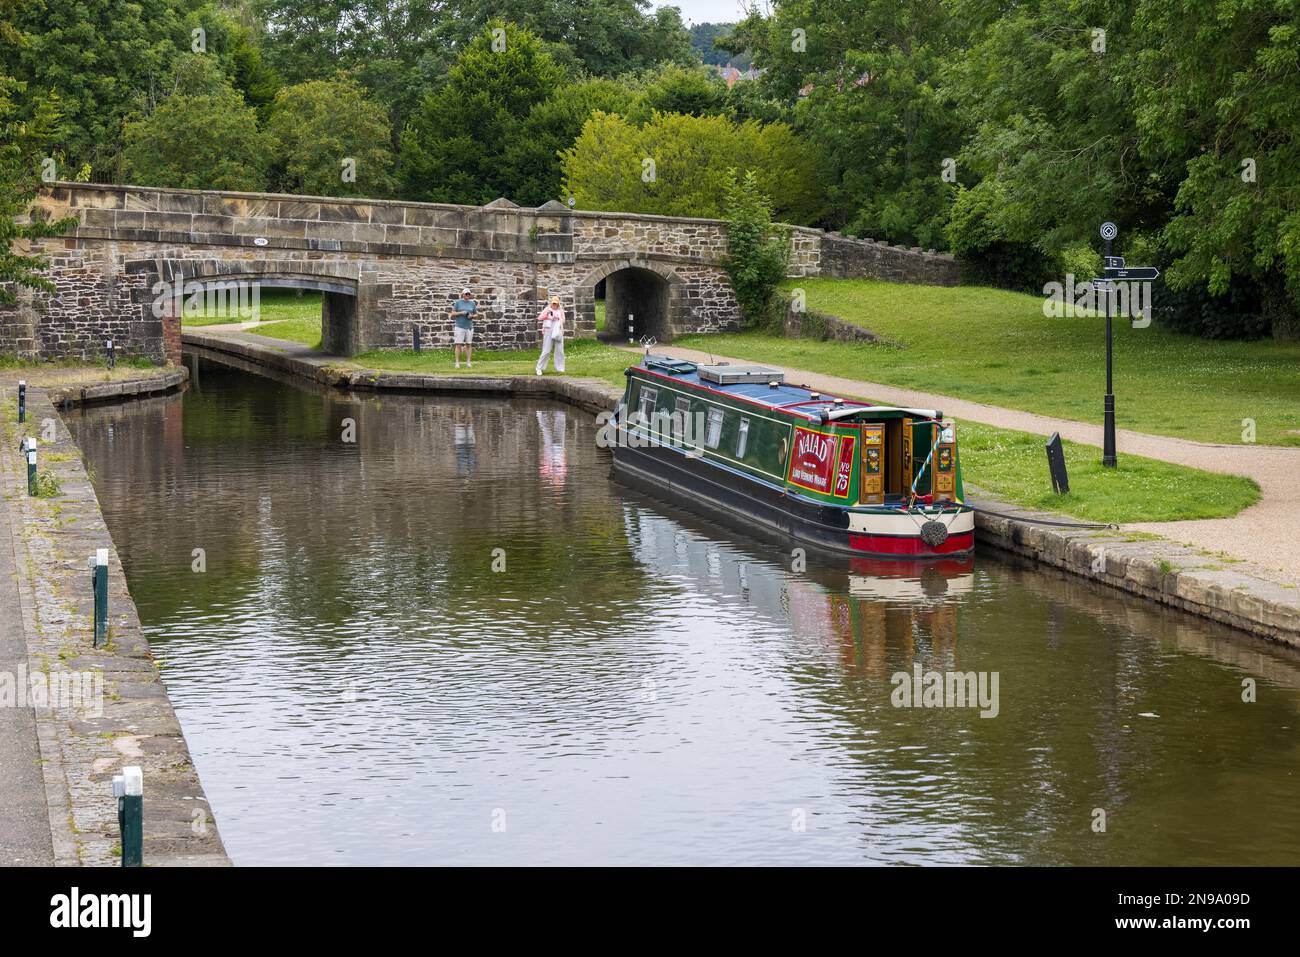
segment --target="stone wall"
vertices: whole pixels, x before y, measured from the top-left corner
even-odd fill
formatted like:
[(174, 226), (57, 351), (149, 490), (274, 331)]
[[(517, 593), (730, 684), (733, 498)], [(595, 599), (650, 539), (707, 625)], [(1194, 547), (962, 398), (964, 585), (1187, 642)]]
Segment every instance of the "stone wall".
[[(619, 301), (636, 316), (636, 333), (666, 341), (679, 334), (738, 329), (741, 316), (722, 263), (728, 246), (724, 221), (568, 209), (554, 201), (534, 210), (502, 200), (481, 207), (60, 183), (43, 189), (37, 204), (52, 217), (75, 216), (80, 224), (65, 236), (40, 241), (33, 250), (49, 259), (54, 295), (24, 293), (18, 305), (0, 308), (0, 350), (30, 358), (102, 356), (104, 339), (112, 338), (121, 353), (174, 361), (176, 335), (164, 326), (180, 310), (159, 305), (171, 290), (193, 291), (218, 282), (318, 289), (326, 294), (324, 341), (340, 353), (410, 348), (417, 329), (424, 345), (443, 346), (452, 342), (450, 304), (467, 285), (481, 302), (483, 317), (476, 324), (476, 343), (493, 349), (536, 348), (539, 338), (535, 317), (551, 294), (560, 295), (570, 316), (570, 336), (594, 335), (596, 285), (618, 273), (615, 283), (638, 294)], [(947, 257), (798, 228), (792, 230), (791, 276), (867, 276), (911, 282), (956, 283), (956, 263)]]
[(837, 278), (869, 277), (894, 282), (956, 287), (960, 281), (959, 265), (953, 256), (915, 247), (896, 246), (880, 241), (842, 236), (837, 233), (828, 233), (821, 237), (819, 275)]
[(877, 342), (882, 341), (879, 336), (867, 329), (832, 315), (805, 310), (796, 310), (792, 304), (787, 310), (783, 326), (783, 334), (790, 338), (809, 338), (825, 341), (858, 342)]

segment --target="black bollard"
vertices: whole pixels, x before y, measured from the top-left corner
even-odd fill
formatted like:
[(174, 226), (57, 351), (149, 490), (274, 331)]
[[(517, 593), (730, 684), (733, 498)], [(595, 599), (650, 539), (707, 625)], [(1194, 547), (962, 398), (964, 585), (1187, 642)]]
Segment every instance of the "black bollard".
[(24, 380), (20, 380), (18, 384), (18, 422), (22, 424), (25, 420), (26, 406), (26, 384)]
[(1068, 478), (1062, 443), (1059, 434), (1054, 431), (1046, 444), (1046, 450), (1051, 480), (1054, 492), (1058, 494), (1067, 494), (1069, 490)]

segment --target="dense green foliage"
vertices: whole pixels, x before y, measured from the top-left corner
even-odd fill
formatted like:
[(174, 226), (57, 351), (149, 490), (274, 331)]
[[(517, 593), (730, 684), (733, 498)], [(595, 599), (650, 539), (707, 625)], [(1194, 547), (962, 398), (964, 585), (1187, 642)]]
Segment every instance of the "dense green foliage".
[(388, 119), (383, 107), (368, 98), (360, 86), (345, 77), (334, 80), (313, 80), (282, 89), (277, 95), (270, 111), (269, 131), (276, 141), (276, 151), (280, 163), (273, 186), (284, 192), (313, 195), (368, 197), (388, 197), (397, 188), (392, 173), (395, 158), (390, 148)]
[(737, 123), (725, 116), (694, 116), (677, 113), (656, 113), (639, 125), (617, 114), (596, 113), (586, 124), (572, 147), (563, 153), (564, 186), (581, 207), (683, 216), (723, 217), (730, 168), (753, 172), (757, 186), (771, 201), (777, 218), (801, 224), (816, 218), (824, 203), (817, 155), (784, 123), (762, 124), (752, 119)]
[(177, 58), (166, 92), (148, 115), (125, 122), (123, 164), (127, 180), (156, 186), (254, 191), (264, 186), (274, 140), (259, 127), (256, 111), (248, 106), (210, 56), (190, 53)]
[[(22, 84), (0, 71), (0, 305), (14, 303), (19, 288), (52, 291), (52, 285), (42, 274), (45, 261), (23, 250), (18, 244), (56, 234), (71, 223), (71, 219), (53, 223), (25, 215), (38, 189), (42, 160), (55, 160), (52, 150), (61, 121), (58, 97), (50, 93), (37, 101), (29, 119), (19, 119), (15, 99), (24, 92)], [(23, 40), (7, 19), (0, 18), (0, 38), (12, 43)], [(0, 15), (8, 16), (12, 0), (0, 0)]]
[(725, 190), (725, 211), (728, 222), (728, 253), (725, 263), (729, 278), (746, 323), (754, 326), (775, 319), (773, 312), (778, 301), (777, 290), (786, 275), (790, 256), (789, 238), (784, 231), (774, 228), (770, 203), (759, 187), (756, 174), (751, 170), (742, 176), (732, 169)]
[[(487, 203), (512, 191), (502, 161), (521, 121), (533, 108), (547, 99), (559, 86), (565, 74), (536, 35), (496, 21), (474, 37), (450, 69), (446, 82), (426, 99), (401, 136), (402, 174), (407, 197), (436, 202)], [(492, 29), (504, 30), (504, 34), (493, 36)]]
[(1120, 225), (1121, 253), (1165, 267), (1169, 287), (1156, 289), (1161, 323), (1191, 331), (1248, 336), (1269, 329), (1281, 337), (1295, 337), (1300, 309), (1300, 194), (1288, 180), (1300, 156), (1300, 113), (1293, 108), (1300, 85), (1300, 35), (1292, 0), (1029, 0), (1012, 4), (973, 0), (778, 0), (770, 17), (756, 11), (735, 30), (740, 42), (754, 53), (768, 91), (792, 101), (793, 124), (823, 151), (832, 165), (831, 225), (896, 242), (950, 247), (963, 258), (973, 279), (1037, 291), (1078, 263), (1081, 249), (1098, 252), (1097, 226), (1107, 218)]
[[(0, 0), (0, 70), (10, 78), (8, 121), (26, 129), (57, 115), (46, 149), (62, 178), (385, 195), (480, 204), (502, 195), (529, 206), (573, 194), (579, 205), (720, 215), (727, 168), (753, 171), (777, 218), (900, 243), (954, 250), (971, 280), (1034, 292), (1069, 273), (1084, 279), (1098, 260), (1100, 220), (1120, 224), (1119, 253), (1163, 269), (1154, 312), (1159, 325), (1212, 337), (1300, 336), (1300, 193), (1289, 180), (1300, 161), (1300, 31), (1292, 0), (785, 0), (750, 7), (741, 23), (684, 25), (677, 9), (627, 0)], [(722, 65), (752, 62), (760, 76), (726, 85), (717, 74)], [(348, 157), (357, 159), (355, 182), (337, 174)], [(642, 179), (646, 158), (655, 161), (656, 178)]]

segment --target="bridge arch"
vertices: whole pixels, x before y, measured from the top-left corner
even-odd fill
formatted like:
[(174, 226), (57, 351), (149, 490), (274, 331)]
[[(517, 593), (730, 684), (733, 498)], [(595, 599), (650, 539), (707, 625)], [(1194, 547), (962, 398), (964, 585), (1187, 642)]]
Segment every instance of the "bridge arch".
[[(596, 293), (598, 285), (603, 282), (605, 286), (605, 335), (610, 338), (624, 339), (651, 336), (662, 342), (670, 341), (684, 314), (687, 302), (688, 283), (669, 266), (650, 259), (630, 258), (602, 263), (574, 285), (575, 312), (589, 327), (594, 326)], [(633, 316), (633, 328), (629, 334), (628, 315)]]
[(364, 325), (365, 310), (358, 305), (367, 301), (365, 280), (358, 265), (345, 262), (286, 260), (151, 259), (125, 263), (125, 272), (145, 274), (146, 317), (153, 314), (154, 303), (162, 297), (173, 296), (173, 304), (164, 304), (164, 315), (178, 314), (175, 303), (182, 301), (193, 291), (202, 290), (205, 295), (215, 290), (225, 293), (244, 287), (305, 289), (322, 292), (322, 351), (337, 355), (352, 355), (370, 348), (372, 339)]

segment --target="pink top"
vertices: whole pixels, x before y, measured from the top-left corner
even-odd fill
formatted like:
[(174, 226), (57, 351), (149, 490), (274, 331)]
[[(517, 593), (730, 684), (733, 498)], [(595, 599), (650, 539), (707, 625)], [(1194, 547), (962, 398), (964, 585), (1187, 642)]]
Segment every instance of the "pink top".
[(554, 307), (548, 304), (539, 314), (537, 318), (541, 325), (542, 334), (550, 333), (553, 338), (563, 338), (564, 331), (565, 315), (563, 307)]

